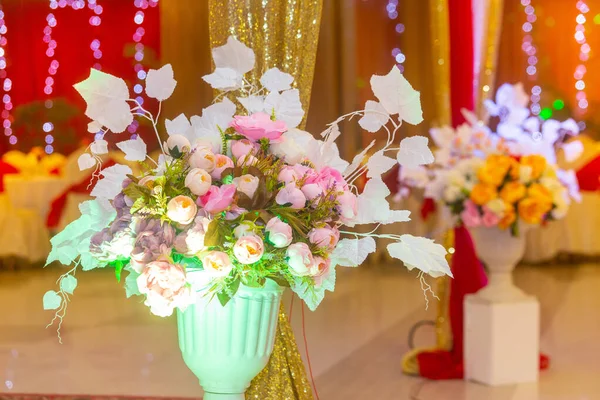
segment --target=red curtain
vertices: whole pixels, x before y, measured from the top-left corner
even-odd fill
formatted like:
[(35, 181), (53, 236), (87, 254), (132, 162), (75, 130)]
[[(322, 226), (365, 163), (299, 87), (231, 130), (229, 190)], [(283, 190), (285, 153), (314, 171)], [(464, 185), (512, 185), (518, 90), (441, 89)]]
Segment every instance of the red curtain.
[[(97, 61), (101, 64), (102, 70), (123, 78), (132, 88), (136, 80), (133, 35), (140, 26), (145, 32), (141, 42), (144, 46), (145, 57), (141, 62), (145, 70), (158, 65), (160, 42), (159, 12), (157, 7), (149, 7), (144, 10), (144, 22), (138, 26), (133, 18), (140, 9), (136, 8), (133, 0), (104, 0), (97, 3), (103, 6), (100, 26), (90, 26), (90, 18), (96, 15), (89, 7), (76, 11), (69, 7), (52, 11), (46, 1), (7, 1), (2, 5), (8, 30), (5, 51), (7, 63), (6, 75), (13, 83), (10, 93), (13, 105), (11, 112), (19, 149), (26, 151), (35, 145), (45, 145), (42, 124), (45, 120), (55, 121), (55, 150), (66, 154), (78, 147), (82, 139), (91, 139), (85, 128), (88, 121), (83, 114), (86, 105), (71, 86), (89, 76), (89, 70)], [(58, 24), (52, 29), (51, 36), (57, 43), (54, 56), (49, 58), (46, 54), (48, 46), (43, 40), (48, 13), (54, 14)], [(58, 61), (59, 67), (53, 78), (53, 92), (49, 97), (43, 93), (52, 59)], [(90, 46), (94, 39), (99, 39), (102, 58), (96, 61)], [(15, 147), (9, 145), (6, 137), (1, 134), (0, 148), (2, 152)], [(42, 103), (49, 98), (53, 100), (56, 107), (47, 110)], [(18, 120), (19, 116), (28, 120)]]

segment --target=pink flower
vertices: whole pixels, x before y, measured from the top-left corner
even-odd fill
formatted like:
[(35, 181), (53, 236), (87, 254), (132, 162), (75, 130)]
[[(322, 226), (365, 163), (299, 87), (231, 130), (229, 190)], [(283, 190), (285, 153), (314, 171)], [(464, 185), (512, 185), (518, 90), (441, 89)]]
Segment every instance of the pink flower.
[(148, 175), (139, 180), (138, 185), (141, 186), (143, 186), (152, 189), (153, 185), (152, 182), (153, 182), (158, 178), (157, 176), (149, 175)]
[(316, 256), (310, 270), (310, 274), (313, 278), (317, 287), (321, 286), (324, 279), (328, 277), (331, 271), (330, 267), (331, 265), (331, 260), (328, 258), (324, 258)]
[(268, 222), (265, 228), (265, 232), (269, 235), (267, 237), (269, 242), (276, 248), (283, 248), (289, 246), (292, 241), (293, 236), (292, 229), (289, 224), (282, 221), (277, 217), (272, 217)]
[(311, 230), (308, 234), (308, 238), (311, 243), (319, 247), (324, 247), (333, 250), (337, 244), (339, 240), (339, 230), (335, 227), (333, 228), (326, 224), (323, 228), (315, 228)]
[(171, 315), (175, 306), (182, 311), (195, 300), (187, 283), (185, 269), (181, 265), (173, 264), (165, 257), (146, 264), (136, 282), (140, 293), (146, 296), (145, 304), (150, 307), (152, 313), (158, 316), (165, 317)]
[(215, 166), (214, 170), (210, 174), (213, 179), (220, 179), (223, 171), (229, 168), (233, 168), (234, 164), (232, 160), (228, 157), (224, 155), (220, 154), (215, 154)]
[(216, 161), (216, 157), (214, 153), (209, 149), (205, 147), (197, 147), (192, 153), (189, 158), (189, 163), (192, 168), (200, 168), (210, 173), (215, 169)]
[(239, 177), (233, 178), (233, 183), (236, 187), (239, 192), (243, 193), (251, 199), (253, 198), (255, 193), (258, 188), (259, 184), (259, 179), (251, 174), (246, 174)]
[(303, 180), (305, 184), (308, 184), (316, 182), (319, 176), (319, 174), (312, 168), (305, 166), (301, 164), (296, 164), (291, 167), (295, 170), (299, 177)]
[(479, 211), (477, 207), (470, 199), (465, 202), (465, 208), (460, 216), (465, 226), (470, 227), (476, 227), (482, 224), (481, 217)]
[(215, 214), (226, 210), (231, 204), (237, 188), (233, 184), (229, 184), (218, 187), (213, 185), (204, 196), (198, 198), (199, 204), (207, 211), (212, 214)]
[(319, 185), (316, 183), (305, 184), (301, 189), (301, 190), (304, 194), (308, 200), (312, 200), (318, 197), (319, 196), (323, 195), (323, 188)]
[(345, 191), (336, 198), (338, 205), (336, 208), (340, 215), (340, 220), (345, 223), (351, 221), (355, 219), (357, 215), (357, 197), (351, 191)]
[(207, 193), (212, 183), (212, 179), (210, 175), (204, 170), (199, 168), (192, 168), (188, 173), (185, 179), (185, 185), (194, 195), (201, 196)]
[(252, 141), (257, 141), (261, 139), (266, 138), (272, 141), (276, 141), (288, 129), (284, 121), (272, 121), (268, 113), (259, 112), (248, 116), (235, 116), (234, 119), (230, 124), (236, 131)]
[(292, 184), (288, 184), (277, 193), (276, 198), (276, 203), (282, 205), (289, 204), (291, 208), (296, 209), (300, 209), (304, 208), (306, 202), (306, 198), (302, 191), (296, 187)]
[(242, 156), (243, 157), (237, 159), (237, 166), (241, 167), (244, 166), (250, 166), (255, 165), (258, 161), (258, 159), (254, 156), (250, 154), (246, 154), (248, 155)]
[(311, 267), (313, 267), (314, 260), (310, 249), (306, 243), (294, 243), (287, 248), (286, 255), (286, 260), (290, 268), (290, 274), (297, 276), (305, 276), (310, 275)]
[(173, 221), (180, 224), (185, 225), (189, 224), (193, 221), (196, 216), (197, 211), (197, 207), (193, 200), (189, 196), (180, 195), (173, 198), (168, 202), (167, 207), (167, 217)]
[(208, 230), (208, 226), (211, 220), (203, 216), (197, 216), (193, 226), (188, 230), (181, 233), (175, 238), (174, 245), (175, 249), (180, 253), (190, 255), (196, 254), (205, 249), (204, 240), (205, 235)]
[(234, 204), (226, 211), (225, 219), (228, 220), (233, 220), (237, 218), (241, 215), (247, 212), (247, 210)]
[(232, 142), (231, 147), (231, 151), (233, 156), (238, 159), (250, 153), (256, 154), (259, 149), (258, 144), (251, 141), (247, 139), (237, 140)]
[(334, 188), (338, 191), (348, 191), (348, 186), (341, 173), (336, 169), (329, 167), (325, 167), (319, 172), (316, 182), (325, 190)]
[(286, 184), (293, 183), (300, 178), (300, 176), (296, 170), (291, 166), (284, 166), (280, 171), (277, 178), (279, 182), (282, 182)]
[(501, 219), (496, 213), (491, 210), (486, 206), (483, 207), (484, 214), (482, 220), (483, 225), (487, 227), (491, 227), (495, 226), (499, 223)]
[(210, 251), (205, 254), (202, 258), (202, 262), (204, 270), (209, 276), (219, 278), (228, 276), (234, 266), (229, 257), (226, 253), (218, 251)]
[(239, 238), (236, 242), (233, 247), (233, 252), (237, 260), (242, 264), (246, 265), (255, 263), (261, 259), (264, 252), (264, 246), (263, 242), (261, 238), (255, 235), (247, 235)]

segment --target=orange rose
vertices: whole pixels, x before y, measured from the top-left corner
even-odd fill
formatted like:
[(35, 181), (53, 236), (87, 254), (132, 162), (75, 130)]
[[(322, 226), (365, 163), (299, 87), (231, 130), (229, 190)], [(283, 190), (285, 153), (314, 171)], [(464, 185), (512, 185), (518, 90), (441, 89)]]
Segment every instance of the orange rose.
[(526, 194), (526, 188), (523, 184), (518, 181), (511, 181), (504, 185), (504, 186), (500, 192), (500, 198), (509, 204), (513, 204), (517, 202), (523, 198)]
[(505, 207), (504, 214), (503, 218), (499, 221), (498, 225), (500, 229), (506, 229), (510, 227), (516, 220), (516, 211), (513, 205), (511, 204), (505, 203)]
[(514, 163), (516, 162), (513, 158), (503, 155), (490, 155), (487, 159), (483, 167), (478, 170), (478, 179), (484, 183), (499, 186), (502, 182)]
[(551, 203), (553, 202), (553, 197), (551, 192), (544, 186), (538, 183), (534, 183), (529, 186), (527, 192), (527, 196), (537, 198), (543, 201)]
[(477, 205), (481, 206), (496, 198), (498, 194), (495, 186), (489, 184), (481, 183), (477, 183), (473, 188), (470, 194), (470, 199)]
[(543, 156), (537, 155), (529, 155), (521, 157), (521, 165), (531, 167), (532, 171), (531, 176), (532, 179), (536, 179), (540, 177), (545, 170), (547, 165), (546, 160)]
[(540, 197), (527, 197), (519, 202), (518, 206), (518, 210), (520, 218), (525, 222), (531, 224), (540, 224), (542, 221), (544, 216), (550, 211), (552, 207), (552, 203)]

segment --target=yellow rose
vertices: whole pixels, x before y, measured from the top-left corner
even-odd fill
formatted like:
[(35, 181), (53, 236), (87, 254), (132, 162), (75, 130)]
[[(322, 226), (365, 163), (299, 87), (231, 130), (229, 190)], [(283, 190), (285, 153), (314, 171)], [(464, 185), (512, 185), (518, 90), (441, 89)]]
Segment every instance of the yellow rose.
[(532, 179), (538, 179), (546, 169), (547, 164), (546, 160), (543, 156), (537, 155), (529, 155), (527, 156), (523, 156), (520, 161), (521, 165), (531, 167), (532, 171), (531, 176)]
[(526, 194), (526, 188), (523, 184), (518, 181), (512, 181), (504, 185), (500, 192), (500, 198), (506, 202), (506, 203), (513, 204), (517, 202), (523, 198)]
[(478, 179), (484, 183), (499, 186), (515, 162), (513, 158), (503, 155), (490, 155), (487, 159), (483, 167), (478, 170)]
[(530, 197), (537, 198), (543, 201), (551, 203), (553, 202), (553, 198), (552, 193), (549, 189), (541, 184), (537, 183), (532, 183), (529, 187), (526, 194)]
[(496, 198), (498, 194), (497, 195), (496, 187), (492, 185), (483, 183), (477, 183), (473, 188), (470, 194), (470, 199), (477, 205), (481, 206)]
[(518, 210), (520, 218), (525, 222), (531, 224), (540, 224), (542, 221), (544, 216), (551, 210), (552, 206), (552, 202), (545, 199), (541, 197), (528, 197), (518, 202)]
[(516, 220), (516, 212), (514, 206), (511, 204), (505, 203), (505, 205), (504, 214), (502, 218), (499, 222), (498, 225), (500, 229), (506, 229), (510, 227)]

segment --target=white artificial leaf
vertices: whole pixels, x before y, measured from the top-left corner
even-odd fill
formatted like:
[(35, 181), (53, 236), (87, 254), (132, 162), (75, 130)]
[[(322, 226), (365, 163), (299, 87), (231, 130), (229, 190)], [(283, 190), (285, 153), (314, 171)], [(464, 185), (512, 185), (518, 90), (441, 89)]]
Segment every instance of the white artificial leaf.
[(147, 95), (152, 98), (163, 101), (171, 97), (176, 86), (177, 82), (174, 78), (173, 70), (171, 64), (167, 64), (157, 70), (151, 69), (147, 72), (146, 82), (146, 86), (145, 90)]
[(580, 133), (580, 131), (579, 127), (577, 123), (574, 119), (570, 118), (565, 121), (561, 123), (561, 128), (570, 133), (573, 135), (576, 135)]
[(58, 309), (61, 305), (62, 301), (62, 298), (56, 292), (51, 290), (51, 291), (46, 292), (43, 297), (43, 306), (44, 310), (54, 310)]
[(243, 75), (254, 68), (255, 60), (255, 56), (253, 50), (249, 48), (232, 36), (227, 39), (226, 45), (214, 48), (212, 51), (213, 60), (217, 68), (229, 68)]
[(304, 301), (307, 306), (311, 311), (315, 311), (318, 306), (323, 300), (326, 290), (333, 292), (335, 287), (336, 274), (334, 261), (332, 262), (328, 275), (324, 277), (321, 283), (321, 286), (315, 286), (309, 289), (305, 279), (298, 277), (293, 277), (293, 281), (291, 285), (291, 290), (297, 294), (300, 299)]
[(373, 75), (370, 82), (373, 93), (378, 99), (383, 107), (390, 115), (394, 115), (398, 114), (398, 118), (407, 122), (413, 125), (419, 124), (423, 119), (419, 92), (414, 90), (410, 84), (404, 77), (396, 65), (394, 65), (389, 73), (384, 76)]
[(73, 86), (80, 94), (87, 103), (85, 114), (86, 116), (116, 133), (122, 133), (133, 121), (133, 115), (127, 101), (129, 98), (129, 90), (124, 80), (97, 70), (91, 69), (90, 76), (85, 80)]
[(448, 126), (442, 126), (444, 127), (430, 129), (430, 135), (433, 141), (436, 146), (441, 148), (445, 148), (449, 147), (455, 137), (456, 133), (452, 127)]
[(395, 159), (385, 156), (383, 151), (379, 151), (372, 155), (369, 159), (367, 165), (368, 169), (367, 176), (369, 178), (380, 176), (389, 170), (397, 164), (397, 162)]
[(276, 143), (271, 143), (270, 147), (271, 153), (282, 159), (287, 163), (292, 165), (300, 163), (304, 158), (308, 156), (308, 151), (313, 147), (318, 145), (316, 139), (308, 132), (295, 128), (285, 131)]
[(282, 72), (277, 68), (272, 68), (267, 70), (260, 79), (260, 84), (271, 92), (275, 91), (280, 92), (291, 88), (291, 84), (294, 80), (293, 76), (287, 73)]
[(428, 138), (421, 136), (412, 136), (402, 140), (400, 144), (400, 148), (397, 154), (397, 161), (403, 166), (410, 168), (415, 168), (421, 165), (426, 165), (434, 162), (434, 156), (428, 146)]
[(357, 202), (357, 216), (352, 222), (345, 225), (352, 226), (362, 224), (378, 223), (383, 224), (388, 224), (398, 222), (404, 222), (409, 221), (410, 212), (406, 210), (391, 210), (387, 198), (391, 193), (386, 184), (382, 181), (381, 177), (374, 177), (367, 182), (363, 191), (358, 197)]
[(125, 165), (117, 164), (110, 167), (106, 168), (99, 173), (104, 177), (98, 181), (90, 194), (91, 196), (111, 200), (115, 198), (122, 190), (122, 182), (126, 179), (128, 174), (132, 174), (131, 168)]
[(529, 117), (523, 122), (522, 127), (526, 130), (532, 133), (535, 133), (540, 131), (540, 119), (537, 117)]
[(87, 129), (89, 133), (91, 133), (95, 134), (101, 131), (102, 130), (102, 126), (99, 122), (95, 121), (90, 121), (92, 122), (88, 123)]
[(129, 298), (135, 295), (141, 295), (138, 288), (137, 283), (137, 278), (141, 275), (128, 266), (124, 269), (129, 272), (125, 280), (126, 297)]
[(271, 92), (265, 99), (265, 111), (269, 114), (274, 113), (277, 120), (285, 121), (288, 129), (297, 127), (301, 122), (304, 115), (304, 111), (301, 104), (298, 89), (291, 89), (281, 92), (283, 93)]
[(399, 181), (413, 188), (425, 188), (429, 184), (430, 180), (428, 169), (422, 166), (419, 166), (415, 168), (409, 168), (403, 167), (399, 169)]
[(306, 154), (309, 160), (314, 164), (316, 169), (319, 170), (328, 166), (342, 172), (349, 166), (349, 163), (341, 158), (339, 154), (339, 150), (335, 142), (325, 142), (318, 139), (307, 144)]
[(321, 133), (321, 137), (327, 137), (327, 141), (330, 142), (334, 142), (341, 134), (339, 127), (337, 123), (332, 123), (328, 128)]
[(214, 72), (210, 74), (203, 76), (202, 79), (206, 82), (210, 84), (212, 88), (221, 90), (226, 91), (235, 90), (241, 87), (243, 80), (243, 76), (235, 70), (230, 68), (216, 68)]
[(259, 112), (264, 112), (264, 97), (262, 96), (251, 95), (246, 97), (239, 97), (237, 98), (240, 103), (247, 110), (248, 114), (253, 114)]
[(505, 139), (512, 140), (518, 140), (524, 133), (521, 127), (518, 125), (506, 123), (499, 123), (497, 127), (497, 131), (498, 135)]
[(173, 135), (178, 134), (188, 137), (192, 127), (188, 119), (184, 114), (179, 114), (176, 118), (172, 120), (166, 119), (165, 122), (165, 127), (169, 135)]
[(389, 119), (389, 115), (385, 108), (378, 102), (370, 100), (368, 100), (365, 105), (365, 111), (363, 116), (358, 122), (361, 127), (369, 132), (376, 132), (380, 130), (382, 126), (386, 124)]
[(201, 117), (195, 116), (191, 117), (191, 122), (193, 130), (191, 135), (188, 138), (192, 144), (200, 140), (211, 144), (215, 153), (221, 153), (222, 141), (220, 130), (225, 131), (231, 122), (236, 111), (236, 105), (226, 98), (222, 101), (214, 104), (204, 109)]
[(584, 147), (582, 142), (578, 140), (574, 141), (567, 143), (563, 144), (561, 147), (564, 152), (565, 156), (565, 160), (570, 163), (574, 161), (580, 157), (584, 150)]
[(332, 263), (342, 266), (349, 267), (355, 267), (361, 265), (371, 253), (375, 252), (376, 248), (375, 240), (372, 237), (368, 236), (360, 239), (343, 239), (339, 241), (331, 256)]
[(375, 145), (376, 141), (377, 140), (372, 140), (372, 142), (362, 151), (354, 157), (351, 164), (344, 170), (343, 175), (343, 176), (347, 177), (351, 174), (356, 171), (356, 170), (362, 163), (366, 155), (371, 148)]
[(78, 164), (80, 171), (81, 171), (94, 167), (96, 164), (96, 160), (91, 154), (87, 153), (84, 153), (79, 156), (78, 160)]
[(117, 143), (117, 147), (125, 153), (125, 160), (130, 161), (143, 161), (146, 159), (147, 151), (147, 147), (145, 143), (142, 138), (138, 135), (135, 139), (128, 140), (121, 142)]
[(99, 155), (108, 153), (108, 143), (107, 141), (102, 139), (98, 139), (91, 143), (90, 148), (91, 152), (94, 154)]
[(401, 260), (409, 270), (416, 268), (433, 277), (440, 277), (444, 275), (452, 276), (446, 257), (447, 252), (445, 248), (432, 240), (421, 237), (417, 237), (407, 234), (403, 234), (398, 242), (392, 243), (387, 246), (388, 252), (391, 257)]
[(65, 277), (60, 280), (60, 289), (65, 292), (69, 294), (73, 294), (74, 291), (77, 286), (77, 280), (74, 276), (70, 275), (66, 275)]

